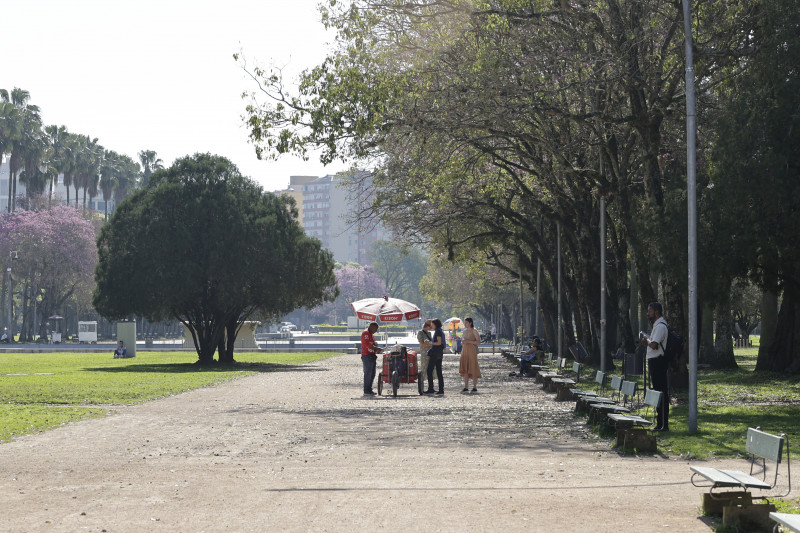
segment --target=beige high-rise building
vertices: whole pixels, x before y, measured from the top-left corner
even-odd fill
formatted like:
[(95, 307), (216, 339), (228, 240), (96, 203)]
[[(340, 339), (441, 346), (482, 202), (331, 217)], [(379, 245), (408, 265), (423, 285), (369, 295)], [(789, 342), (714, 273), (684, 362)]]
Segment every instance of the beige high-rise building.
[(358, 200), (344, 185), (344, 181), (341, 176), (327, 175), (309, 182), (303, 185), (303, 216), (302, 221), (306, 234), (319, 239), (324, 247), (332, 252), (336, 261), (343, 263), (354, 262), (365, 266), (371, 263), (367, 253), (370, 247), (375, 241), (386, 238), (385, 232), (381, 226), (368, 228), (356, 221), (352, 220), (354, 212), (358, 207)]

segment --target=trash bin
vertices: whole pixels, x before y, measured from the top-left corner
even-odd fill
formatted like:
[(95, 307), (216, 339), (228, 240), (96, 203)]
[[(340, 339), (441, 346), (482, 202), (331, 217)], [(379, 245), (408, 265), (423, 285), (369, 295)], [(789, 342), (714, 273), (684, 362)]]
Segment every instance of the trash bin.
[(643, 353), (625, 353), (623, 361), (623, 374), (630, 375), (643, 375)]

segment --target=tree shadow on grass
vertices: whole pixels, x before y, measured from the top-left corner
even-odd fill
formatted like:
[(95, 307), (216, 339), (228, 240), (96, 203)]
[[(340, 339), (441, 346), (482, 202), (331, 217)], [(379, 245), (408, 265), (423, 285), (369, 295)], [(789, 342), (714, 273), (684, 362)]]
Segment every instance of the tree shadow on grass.
[(90, 372), (117, 373), (164, 373), (168, 374), (195, 373), (225, 373), (246, 371), (263, 373), (272, 372), (313, 372), (328, 371), (328, 368), (305, 365), (300, 365), (269, 363), (238, 363), (231, 365), (200, 365), (196, 363), (165, 363), (163, 364), (132, 364), (124, 366), (110, 367), (93, 367), (84, 369)]

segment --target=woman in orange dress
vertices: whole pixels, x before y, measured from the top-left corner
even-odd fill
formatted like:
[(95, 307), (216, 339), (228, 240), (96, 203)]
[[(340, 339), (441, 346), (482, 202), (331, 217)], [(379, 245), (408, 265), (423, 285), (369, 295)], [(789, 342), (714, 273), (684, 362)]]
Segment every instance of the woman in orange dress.
[(477, 381), (481, 376), (477, 354), (477, 348), (480, 343), (480, 336), (474, 328), (474, 323), (472, 318), (468, 317), (464, 319), (466, 328), (462, 335), (462, 351), (460, 359), (460, 374), (464, 380), (464, 387), (462, 392), (469, 392), (468, 383), (471, 378), (473, 385), (472, 392), (477, 392)]

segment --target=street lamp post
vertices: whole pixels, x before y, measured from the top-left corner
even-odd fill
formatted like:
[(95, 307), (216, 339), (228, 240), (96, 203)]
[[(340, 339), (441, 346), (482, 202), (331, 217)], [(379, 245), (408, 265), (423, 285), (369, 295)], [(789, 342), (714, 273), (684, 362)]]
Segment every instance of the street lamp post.
[(12, 325), (13, 305), (12, 280), (12, 261), (18, 258), (18, 251), (9, 251), (9, 263), (7, 269), (8, 304), (7, 329), (9, 337), (9, 342), (12, 342), (14, 337)]

